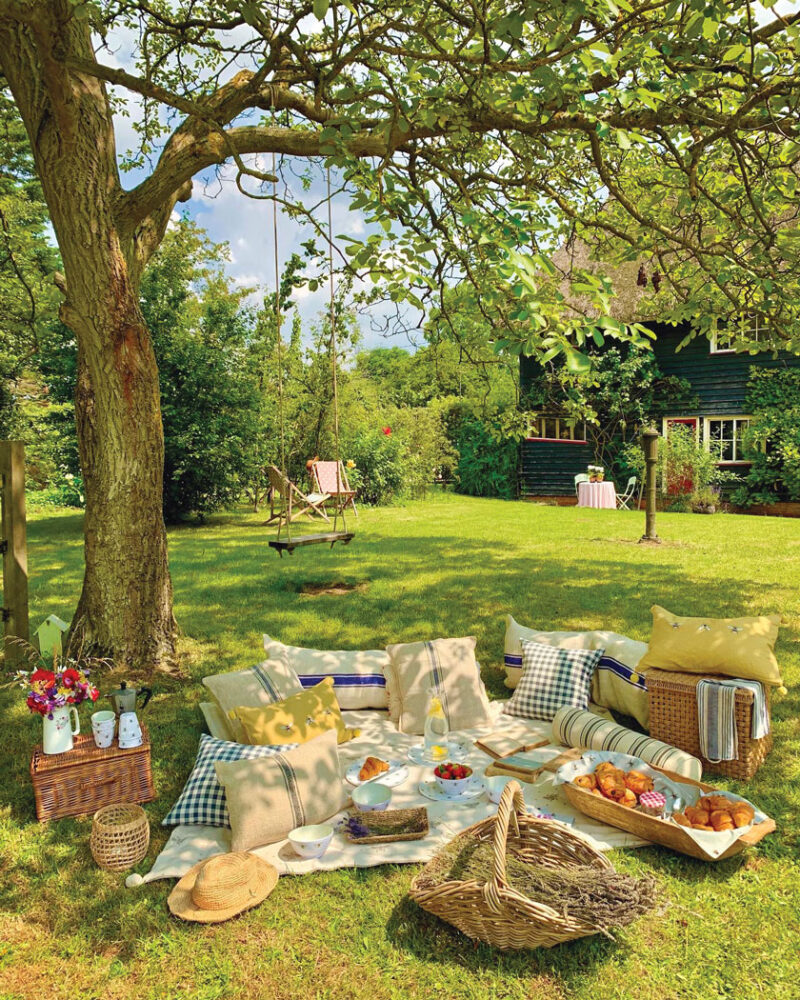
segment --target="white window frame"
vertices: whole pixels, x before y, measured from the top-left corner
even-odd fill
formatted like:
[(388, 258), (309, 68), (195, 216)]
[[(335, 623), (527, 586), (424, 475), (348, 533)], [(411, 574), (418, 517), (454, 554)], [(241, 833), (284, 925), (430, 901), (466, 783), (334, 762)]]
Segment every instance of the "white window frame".
[[(759, 343), (762, 326), (758, 313), (747, 313), (740, 316), (739, 332), (753, 334), (752, 339)], [(710, 339), (710, 354), (734, 354), (739, 353), (738, 349), (734, 347), (722, 347), (718, 346), (718, 338), (721, 331), (715, 330)]]
[[(586, 422), (574, 418), (560, 417), (544, 414), (531, 416), (531, 421), (535, 420), (539, 421), (550, 420), (555, 421), (556, 429), (556, 437), (545, 437), (541, 435), (535, 435), (531, 434), (531, 425), (529, 422), (528, 429), (527, 440), (532, 441), (542, 441), (555, 442), (567, 444), (587, 444), (588, 440), (586, 436)], [(578, 437), (564, 438), (560, 437), (561, 425), (562, 421), (569, 423), (574, 423), (573, 434), (577, 432), (579, 425), (583, 430), (583, 437)]]
[(738, 452), (741, 445), (741, 438), (738, 433), (738, 422), (752, 422), (752, 416), (743, 414), (721, 414), (703, 417), (703, 441), (705, 449), (711, 452), (710, 423), (714, 421), (734, 421), (734, 428), (733, 441), (734, 455), (733, 459), (720, 461), (716, 464), (723, 466), (752, 464), (749, 460), (740, 458)]

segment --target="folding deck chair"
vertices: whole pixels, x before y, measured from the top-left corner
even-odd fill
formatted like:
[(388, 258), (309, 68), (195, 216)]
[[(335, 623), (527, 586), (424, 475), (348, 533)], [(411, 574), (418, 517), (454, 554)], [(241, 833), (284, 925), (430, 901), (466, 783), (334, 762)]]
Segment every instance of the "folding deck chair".
[(267, 470), (270, 484), (270, 517), (263, 524), (268, 525), (276, 521), (293, 521), (307, 513), (312, 517), (318, 515), (326, 521), (330, 519), (323, 505), (330, 498), (325, 492), (316, 492), (305, 494), (275, 466), (269, 466)]
[[(356, 491), (351, 489), (347, 477), (343, 463), (334, 461), (316, 461), (312, 468), (313, 480), (317, 491), (335, 502), (338, 509), (343, 511), (350, 505), (354, 513), (358, 516), (354, 501)], [(337, 479), (337, 465), (338, 467), (338, 482)]]

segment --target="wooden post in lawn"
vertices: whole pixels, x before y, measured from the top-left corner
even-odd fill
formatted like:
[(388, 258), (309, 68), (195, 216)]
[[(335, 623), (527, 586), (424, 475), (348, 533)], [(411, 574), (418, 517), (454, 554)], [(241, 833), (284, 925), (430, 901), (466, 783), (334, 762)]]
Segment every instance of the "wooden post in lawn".
[(656, 471), (658, 452), (658, 431), (651, 427), (643, 429), (642, 438), (642, 444), (645, 461), (645, 494), (646, 516), (645, 534), (640, 538), (640, 543), (660, 543), (656, 530)]
[(6, 640), (12, 636), (29, 640), (28, 603), (28, 583), (26, 537), (24, 446), (22, 442), (0, 442), (0, 493), (2, 512), (2, 531), (0, 538), (3, 560), (3, 605), (1, 610), (4, 628), (5, 662), (7, 666), (15, 665), (21, 658), (22, 651)]

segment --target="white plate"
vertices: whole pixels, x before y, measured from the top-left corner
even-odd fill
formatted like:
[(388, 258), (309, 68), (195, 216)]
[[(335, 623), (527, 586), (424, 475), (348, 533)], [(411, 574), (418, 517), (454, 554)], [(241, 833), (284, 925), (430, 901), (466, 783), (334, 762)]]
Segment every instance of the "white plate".
[(409, 770), (404, 762), (392, 758), (388, 762), (390, 766), (389, 771), (385, 771), (363, 783), (358, 776), (365, 760), (357, 761), (346, 770), (346, 778), (349, 783), (356, 786), (373, 781), (378, 781), (388, 787), (396, 787), (403, 783), (409, 776)]
[(425, 797), (435, 801), (457, 804), (473, 801), (481, 796), (485, 790), (483, 783), (479, 780), (475, 779), (472, 785), (464, 792), (457, 796), (449, 796), (440, 790), (437, 784), (433, 780), (420, 782), (418, 788), (419, 792)]
[(409, 760), (414, 764), (431, 766), (448, 761), (459, 763), (463, 762), (467, 751), (461, 743), (456, 741), (448, 740), (446, 744), (447, 748), (447, 754), (440, 760), (436, 761), (428, 760), (425, 756), (425, 749), (423, 745), (418, 745), (409, 749), (407, 755)]

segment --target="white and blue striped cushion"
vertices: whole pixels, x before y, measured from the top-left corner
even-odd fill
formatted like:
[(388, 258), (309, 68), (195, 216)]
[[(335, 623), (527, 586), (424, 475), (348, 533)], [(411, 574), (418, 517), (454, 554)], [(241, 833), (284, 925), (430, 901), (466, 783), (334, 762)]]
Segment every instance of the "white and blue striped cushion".
[(232, 761), (270, 757), (294, 748), (297, 744), (270, 746), (253, 746), (217, 739), (202, 733), (194, 767), (177, 801), (162, 822), (164, 826), (191, 824), (222, 827), (230, 827), (224, 788), (218, 780), (214, 766), (216, 761)]
[(523, 667), (522, 677), (505, 709), (505, 714), (534, 719), (552, 720), (558, 710), (564, 706), (588, 709), (592, 676), (603, 654), (603, 650), (563, 649), (524, 639), (521, 639)]
[(385, 671), (389, 658), (385, 650), (322, 650), (286, 645), (264, 634), (264, 648), (270, 660), (280, 662), (291, 668), (297, 675), (303, 688), (310, 688), (330, 676), (334, 681), (334, 691), (341, 709), (347, 711), (367, 709), (386, 709), (388, 705)]

